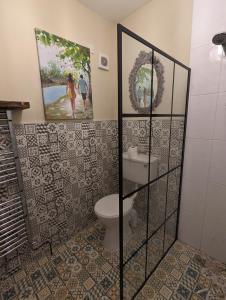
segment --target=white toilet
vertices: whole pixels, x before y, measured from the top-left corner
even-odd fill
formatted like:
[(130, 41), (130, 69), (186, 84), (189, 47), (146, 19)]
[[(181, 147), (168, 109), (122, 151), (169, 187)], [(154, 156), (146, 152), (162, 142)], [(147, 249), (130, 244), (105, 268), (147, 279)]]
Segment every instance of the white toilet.
[[(100, 199), (95, 205), (94, 210), (97, 216), (100, 221), (106, 228), (105, 236), (104, 241), (104, 248), (112, 250), (119, 250), (119, 194), (111, 194)], [(129, 153), (123, 153), (123, 178), (132, 181), (137, 184), (146, 184), (148, 176), (148, 165), (149, 159), (147, 155), (141, 154), (136, 154), (136, 156), (130, 157)], [(129, 223), (130, 217), (131, 219), (130, 213), (133, 207), (134, 200), (137, 194), (135, 192), (130, 198), (126, 198), (123, 202), (123, 237), (124, 245), (128, 242), (131, 237), (132, 233)], [(157, 177), (158, 171), (158, 159), (154, 157), (151, 157), (151, 167), (150, 172), (151, 176), (151, 180)]]
[[(94, 209), (97, 216), (100, 221), (106, 228), (105, 236), (104, 241), (104, 247), (111, 250), (117, 250), (119, 247), (119, 194), (111, 194), (100, 199), (96, 204)], [(133, 206), (133, 200), (135, 197), (131, 198), (128, 198), (123, 201), (123, 233), (124, 231), (123, 238), (125, 245), (130, 238), (132, 233), (129, 223), (130, 216), (130, 212)]]

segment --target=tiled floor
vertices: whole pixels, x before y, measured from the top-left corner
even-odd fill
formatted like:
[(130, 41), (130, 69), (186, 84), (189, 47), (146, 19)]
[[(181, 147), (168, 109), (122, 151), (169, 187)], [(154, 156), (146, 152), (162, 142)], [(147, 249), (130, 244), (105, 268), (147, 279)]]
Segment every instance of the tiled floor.
[[(119, 292), (118, 285), (119, 275), (117, 267), (119, 257), (115, 254), (105, 250), (102, 246), (104, 231), (100, 224), (96, 222), (96, 225), (81, 232), (69, 241), (62, 245), (54, 248), (54, 253), (52, 257), (49, 254), (41, 258), (32, 260), (22, 264), (22, 268), (9, 276), (3, 276), (0, 285), (0, 299), (4, 300), (21, 299), (65, 299), (104, 300), (119, 299)], [(199, 300), (226, 299), (226, 265), (214, 261), (198, 252), (190, 247), (177, 241), (136, 298), (140, 300), (149, 299), (186, 299)], [(138, 278), (142, 270), (142, 256), (136, 262), (136, 266), (129, 266), (125, 276), (125, 299), (130, 299), (135, 291), (134, 279)]]
[(151, 299), (171, 299), (175, 300), (179, 299), (182, 300), (186, 299), (197, 300), (214, 300), (226, 299), (226, 265), (216, 261), (194, 249), (178, 241), (177, 241), (160, 264), (141, 291), (136, 299), (138, 300)]

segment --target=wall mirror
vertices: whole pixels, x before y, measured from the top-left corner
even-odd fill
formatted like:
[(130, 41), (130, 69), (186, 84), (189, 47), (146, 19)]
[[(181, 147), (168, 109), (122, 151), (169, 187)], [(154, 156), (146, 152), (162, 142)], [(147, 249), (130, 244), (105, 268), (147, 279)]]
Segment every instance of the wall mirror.
[(141, 113), (149, 113), (151, 104), (152, 102), (152, 111), (161, 103), (162, 97), (164, 90), (164, 68), (162, 64), (158, 58), (154, 55), (153, 64), (153, 89), (152, 86), (152, 52), (148, 53), (144, 51), (140, 51), (140, 52), (129, 75), (129, 91), (130, 99), (133, 109)]

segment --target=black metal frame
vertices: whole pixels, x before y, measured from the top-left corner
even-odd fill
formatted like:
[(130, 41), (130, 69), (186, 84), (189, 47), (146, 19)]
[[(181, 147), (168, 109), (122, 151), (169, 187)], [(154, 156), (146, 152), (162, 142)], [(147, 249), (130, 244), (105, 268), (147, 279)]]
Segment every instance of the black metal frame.
[[(187, 115), (191, 69), (182, 63), (156, 47), (136, 34), (132, 32), (120, 24), (117, 24), (117, 38), (118, 60), (118, 142), (119, 164), (119, 219), (120, 257), (119, 261), (120, 265), (120, 299), (123, 300), (123, 271), (128, 262), (146, 245), (145, 272), (145, 280), (133, 296), (133, 300), (139, 292), (165, 256), (178, 237), (179, 216), (180, 208), (181, 190), (183, 171), (184, 154), (186, 133)], [(152, 104), (151, 102), (150, 113), (141, 114), (137, 113), (127, 114), (129, 113), (123, 113), (122, 106), (122, 49), (122, 33), (126, 34), (137, 41), (150, 48), (152, 52), (152, 59), (153, 61), (155, 52), (167, 58), (173, 62), (172, 98), (171, 101), (171, 114), (156, 114), (152, 113)], [(130, 118), (132, 117), (148, 117), (150, 121), (149, 150), (149, 161), (148, 182), (135, 190), (123, 196), (123, 162), (122, 158), (123, 152), (123, 118)], [(135, 193), (146, 188), (148, 189), (147, 210), (147, 218), (146, 239), (130, 256), (124, 263), (123, 256), (123, 200), (131, 196)], [(169, 146), (168, 169), (165, 173), (150, 181), (150, 165), (151, 149), (152, 127), (152, 119), (156, 117), (170, 117), (170, 129)], [(150, 236), (148, 231), (149, 217), (149, 201), (150, 185), (155, 182), (156, 182), (167, 175), (166, 192), (165, 215), (164, 221)], [(178, 65), (188, 71), (187, 87), (185, 113), (183, 114), (173, 114), (174, 85), (175, 73), (175, 66)], [(176, 117), (184, 117), (184, 130), (181, 161), (178, 165), (170, 169), (170, 158), (171, 136), (172, 120)], [(147, 267), (148, 243), (150, 240), (158, 231), (164, 225), (163, 255), (150, 274), (147, 274)], [(166, 210), (167, 206), (168, 184), (168, 174), (180, 168), (180, 180), (178, 198), (178, 206), (167, 218)], [(168, 249), (164, 251), (165, 245), (165, 227), (167, 221), (177, 212), (176, 233), (175, 239)], [(151, 87), (153, 87), (153, 76), (152, 76)], [(152, 73), (153, 75), (153, 63), (152, 65)]]

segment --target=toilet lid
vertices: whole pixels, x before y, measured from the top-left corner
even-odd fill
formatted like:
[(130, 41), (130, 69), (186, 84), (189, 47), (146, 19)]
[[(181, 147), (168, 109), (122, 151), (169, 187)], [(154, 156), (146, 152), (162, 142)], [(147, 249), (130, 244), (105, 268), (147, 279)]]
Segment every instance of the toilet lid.
[[(119, 194), (112, 194), (102, 198), (95, 204), (95, 208), (94, 209), (96, 214), (102, 217), (107, 218), (111, 218), (118, 217), (119, 215)], [(127, 199), (123, 200), (123, 215), (125, 215), (129, 212), (133, 205), (133, 199), (129, 198), (125, 198)]]

